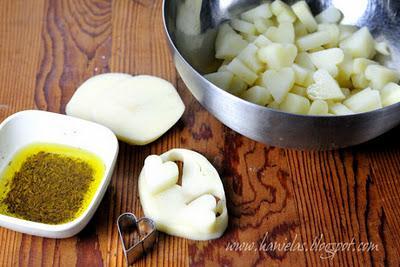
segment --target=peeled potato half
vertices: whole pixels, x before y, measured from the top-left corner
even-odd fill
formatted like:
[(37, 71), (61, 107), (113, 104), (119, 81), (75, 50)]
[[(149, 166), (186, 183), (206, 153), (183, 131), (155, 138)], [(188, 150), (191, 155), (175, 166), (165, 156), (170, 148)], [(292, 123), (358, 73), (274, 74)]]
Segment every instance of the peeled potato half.
[(185, 107), (174, 86), (169, 82), (157, 77), (145, 75), (133, 76), (127, 74), (113, 73), (108, 73), (95, 76), (86, 81), (79, 87), (66, 107), (66, 113), (69, 115), (96, 122), (101, 124), (109, 128), (117, 135), (119, 139), (131, 144), (140, 145), (145, 145), (157, 139), (175, 124), (183, 114)]

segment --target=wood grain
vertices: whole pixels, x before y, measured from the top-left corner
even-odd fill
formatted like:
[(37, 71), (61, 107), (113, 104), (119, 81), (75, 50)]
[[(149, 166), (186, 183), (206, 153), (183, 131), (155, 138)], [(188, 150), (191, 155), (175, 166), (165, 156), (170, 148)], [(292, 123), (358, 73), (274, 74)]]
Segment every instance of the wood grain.
[[(228, 199), (229, 226), (222, 239), (206, 242), (197, 242), (161, 234), (156, 248), (135, 265), (144, 266), (400, 266), (400, 146), (398, 140), (400, 128), (395, 129), (383, 136), (366, 144), (344, 150), (324, 152), (305, 152), (276, 148), (257, 143), (235, 133), (221, 124), (198, 104), (190, 94), (175, 70), (162, 29), (161, 0), (39, 0), (35, 1), (3, 0), (0, 5), (0, 120), (19, 110), (34, 108), (63, 113), (65, 106), (77, 87), (86, 79), (98, 73), (113, 72), (157, 75), (172, 82), (177, 88), (187, 107), (182, 119), (161, 138), (150, 145), (137, 147), (121, 143), (118, 161), (110, 186), (97, 212), (86, 228), (75, 237), (61, 240), (47, 239), (21, 234), (0, 227), (0, 266), (125, 266), (115, 223), (117, 216), (127, 210), (143, 216), (138, 198), (137, 178), (145, 157), (150, 154), (158, 154), (175, 147), (183, 147), (202, 152), (215, 166), (221, 175)], [(309, 248), (319, 236), (324, 243), (343, 242), (373, 242), (379, 249), (372, 251), (340, 251), (330, 259), (322, 259), (327, 253), (310, 249), (301, 251), (265, 249), (268, 244), (291, 242), (302, 244)], [(241, 251), (228, 249), (233, 242), (253, 244), (256, 249)]]

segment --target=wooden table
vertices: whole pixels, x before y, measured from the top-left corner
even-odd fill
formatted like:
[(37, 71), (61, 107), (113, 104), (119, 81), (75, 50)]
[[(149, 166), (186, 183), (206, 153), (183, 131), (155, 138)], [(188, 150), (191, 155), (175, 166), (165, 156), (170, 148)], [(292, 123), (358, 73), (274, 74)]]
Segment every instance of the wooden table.
[[(270, 147), (250, 140), (225, 127), (199, 105), (186, 89), (176, 72), (163, 34), (160, 0), (53, 0), (1, 0), (0, 8), (0, 119), (23, 109), (39, 109), (62, 113), (74, 90), (86, 79), (96, 74), (107, 72), (124, 72), (134, 74), (153, 74), (169, 80), (176, 85), (187, 107), (182, 119), (160, 139), (148, 146), (136, 147), (120, 143), (119, 159), (110, 186), (96, 214), (87, 227), (75, 237), (62, 240), (48, 239), (26, 235), (0, 228), (0, 266), (28, 265), (61, 266), (120, 266), (125, 265), (115, 223), (118, 215), (127, 210), (143, 215), (138, 197), (137, 178), (145, 157), (150, 154), (158, 154), (175, 147), (194, 149), (204, 154), (217, 168), (223, 180), (228, 199), (229, 227), (222, 238), (208, 242), (197, 242), (161, 234), (156, 249), (136, 265), (219, 266), (331, 266), (400, 266), (400, 144), (399, 139), (400, 127), (373, 141), (347, 150), (324, 152), (304, 152)], [(333, 242), (354, 242), (374, 245), (370, 251), (347, 250), (337, 252), (332, 259), (322, 259), (330, 255), (323, 249), (311, 248), (320, 239), (319, 246)], [(309, 248), (307, 252), (295, 247), (271, 250), (266, 245), (288, 243), (289, 241)], [(246, 249), (253, 241), (255, 245), (250, 251)]]

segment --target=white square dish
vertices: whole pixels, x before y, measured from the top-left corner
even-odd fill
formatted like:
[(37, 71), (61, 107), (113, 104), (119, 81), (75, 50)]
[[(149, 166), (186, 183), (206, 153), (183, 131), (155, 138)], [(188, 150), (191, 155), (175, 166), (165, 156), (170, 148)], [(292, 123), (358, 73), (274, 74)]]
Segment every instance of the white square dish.
[(75, 235), (85, 227), (93, 215), (105, 193), (111, 178), (115, 164), (118, 152), (118, 140), (112, 131), (102, 125), (76, 118), (49, 112), (34, 110), (28, 110), (16, 113), (4, 120), (0, 125), (0, 174), (1, 174), (17, 152), (22, 148), (33, 143), (50, 143), (63, 145), (83, 149), (96, 155), (103, 161), (105, 168), (103, 177), (89, 205), (81, 215), (72, 221), (62, 224), (54, 225), (30, 221), (0, 214), (0, 226), (28, 234), (52, 238), (66, 238)]

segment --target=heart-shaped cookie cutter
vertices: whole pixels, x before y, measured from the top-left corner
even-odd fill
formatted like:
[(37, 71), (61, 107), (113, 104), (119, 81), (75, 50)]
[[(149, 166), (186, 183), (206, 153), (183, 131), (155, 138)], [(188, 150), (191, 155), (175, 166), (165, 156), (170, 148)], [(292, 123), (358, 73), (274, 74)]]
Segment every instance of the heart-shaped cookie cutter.
[[(119, 216), (117, 220), (117, 224), (119, 235), (122, 245), (123, 250), (128, 266), (132, 264), (137, 260), (144, 254), (151, 249), (156, 241), (157, 237), (157, 232), (154, 221), (150, 219), (145, 217), (138, 219), (136, 217), (133, 213), (124, 213)], [(130, 233), (130, 238), (133, 232), (137, 234), (133, 236), (134, 241), (132, 246), (129, 246), (130, 242), (125, 242), (125, 233)]]

